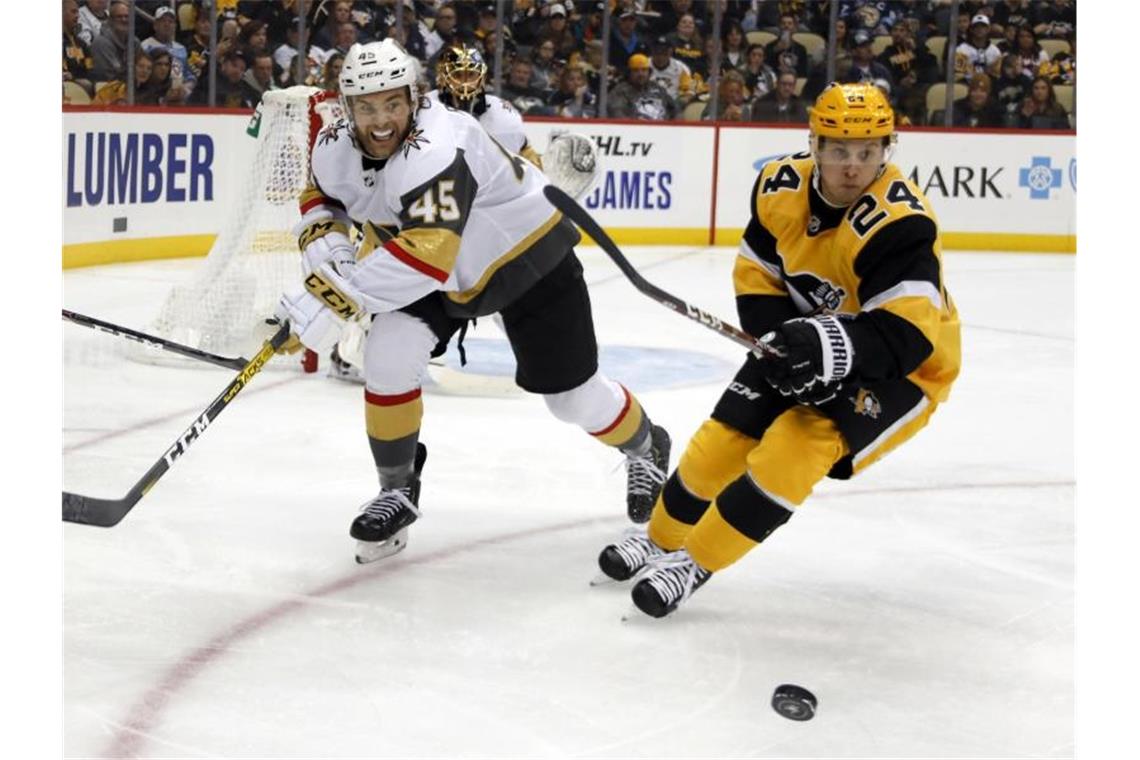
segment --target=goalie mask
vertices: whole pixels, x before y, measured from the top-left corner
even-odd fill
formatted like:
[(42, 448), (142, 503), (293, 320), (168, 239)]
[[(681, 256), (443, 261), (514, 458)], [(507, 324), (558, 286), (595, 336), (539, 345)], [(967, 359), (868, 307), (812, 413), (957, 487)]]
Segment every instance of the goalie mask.
[(476, 48), (465, 45), (450, 47), (444, 51), (439, 60), (437, 70), (437, 85), (442, 95), (447, 95), (454, 101), (453, 105), (466, 110), (471, 110), (473, 103), (484, 91), (487, 69), (481, 54)]

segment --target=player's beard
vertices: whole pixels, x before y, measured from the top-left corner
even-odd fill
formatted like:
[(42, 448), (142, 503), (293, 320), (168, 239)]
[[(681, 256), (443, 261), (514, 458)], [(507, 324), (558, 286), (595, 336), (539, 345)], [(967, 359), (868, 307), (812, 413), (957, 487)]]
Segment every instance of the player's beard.
[[(391, 157), (406, 138), (411, 126), (411, 119), (402, 129), (392, 124), (385, 125), (378, 127), (372, 127), (367, 130), (358, 129), (357, 139), (366, 155), (374, 159), (385, 160)], [(376, 134), (386, 132), (391, 129), (392, 135), (386, 139), (378, 139)]]

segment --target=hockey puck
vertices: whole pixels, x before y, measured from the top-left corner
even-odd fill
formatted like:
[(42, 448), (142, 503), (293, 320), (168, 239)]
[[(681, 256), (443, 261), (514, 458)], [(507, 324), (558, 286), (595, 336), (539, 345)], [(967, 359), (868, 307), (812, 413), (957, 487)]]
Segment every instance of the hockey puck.
[(774, 710), (784, 717), (791, 720), (800, 721), (810, 720), (814, 715), (818, 703), (816, 697), (808, 690), (792, 684), (784, 684), (777, 687), (772, 698), (772, 706)]

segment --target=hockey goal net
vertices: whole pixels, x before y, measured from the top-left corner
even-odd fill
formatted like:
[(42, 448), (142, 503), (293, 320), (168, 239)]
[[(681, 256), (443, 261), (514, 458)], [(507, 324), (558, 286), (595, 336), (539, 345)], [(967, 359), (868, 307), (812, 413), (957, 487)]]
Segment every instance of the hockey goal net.
[[(174, 286), (150, 328), (151, 332), (174, 341), (224, 356), (251, 356), (273, 329), (266, 330), (266, 319), (272, 316), (282, 293), (300, 283), (302, 275), (294, 225), (300, 220), (298, 200), (307, 183), (310, 150), (318, 129), (341, 114), (336, 94), (309, 87), (300, 86), (266, 92), (246, 132), (257, 141), (253, 160), (237, 193), (229, 196), (231, 204), (218, 235), (203, 263), (185, 283)], [(140, 347), (137, 358), (155, 363), (170, 361), (171, 355)], [(315, 356), (309, 353), (302, 363), (308, 371), (316, 370)]]

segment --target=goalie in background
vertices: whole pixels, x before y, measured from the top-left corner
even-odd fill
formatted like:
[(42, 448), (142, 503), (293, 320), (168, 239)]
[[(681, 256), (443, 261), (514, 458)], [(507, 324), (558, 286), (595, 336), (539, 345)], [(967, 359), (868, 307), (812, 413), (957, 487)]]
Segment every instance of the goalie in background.
[(604, 574), (618, 581), (637, 576), (631, 595), (636, 606), (648, 615), (661, 618), (674, 610), (713, 575), (741, 558), (787, 521), (824, 477), (849, 479), (913, 436), (947, 397), (960, 365), (960, 320), (943, 281), (939, 227), (929, 202), (890, 160), (895, 141), (893, 110), (881, 91), (869, 84), (833, 84), (821, 93), (810, 113), (810, 150), (765, 164), (751, 191), (751, 215), (732, 273), (741, 327), (776, 351), (751, 353), (706, 420), (693, 436), (653, 510), (647, 532), (635, 530), (603, 550), (598, 560)]
[[(485, 91), (487, 67), (478, 49), (465, 45), (454, 45), (445, 49), (439, 56), (436, 79), (437, 88), (428, 92), (425, 97), (435, 103), (472, 114), (483, 128), (497, 143), (510, 152), (519, 154), (544, 171), (550, 182), (576, 199), (582, 197), (594, 184), (599, 169), (593, 143), (585, 136), (564, 132), (556, 132), (551, 136), (545, 155), (538, 154), (527, 140), (521, 115), (510, 102)], [(367, 330), (366, 323), (353, 322), (345, 331), (340, 342), (330, 355), (330, 377), (362, 384), (363, 378), (359, 369), (363, 359), (361, 353)]]
[[(365, 503), (350, 529), (360, 563), (386, 557), (405, 547), (408, 526), (417, 519), (420, 476), (427, 450), (418, 440), (423, 412), (421, 388), (430, 357), (443, 354), (451, 338), (473, 318), (499, 313), (517, 364), (516, 381), (524, 390), (542, 395), (552, 414), (624, 453), (627, 472), (627, 514), (644, 523), (666, 477), (670, 443), (665, 429), (652, 424), (635, 396), (600, 371), (589, 296), (573, 246), (581, 239), (576, 227), (551, 206), (541, 191), (547, 182), (537, 168), (490, 137), (470, 113), (450, 108), (417, 93), (417, 63), (394, 39), (351, 47), (339, 78), (345, 117), (326, 126), (315, 138), (310, 161), (310, 185), (301, 196), (303, 287), (282, 297), (277, 317), (289, 320), (301, 343), (320, 354), (329, 351), (347, 320), (372, 319), (363, 354), (365, 428), (380, 482), (380, 494)], [(366, 236), (359, 255), (347, 236), (353, 223), (362, 225)], [(473, 456), (478, 456), (477, 432), (472, 430)]]

